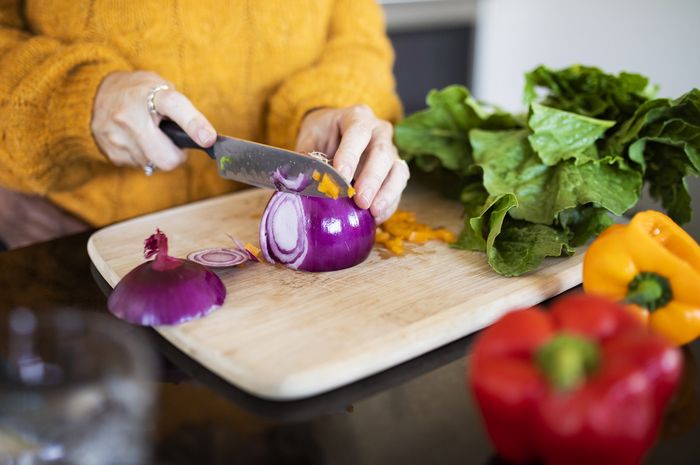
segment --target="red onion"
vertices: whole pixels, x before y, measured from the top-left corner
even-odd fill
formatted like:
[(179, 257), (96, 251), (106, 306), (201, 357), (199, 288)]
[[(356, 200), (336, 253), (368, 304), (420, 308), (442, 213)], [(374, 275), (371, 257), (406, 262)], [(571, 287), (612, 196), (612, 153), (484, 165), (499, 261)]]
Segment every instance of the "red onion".
[(246, 262), (250, 260), (249, 252), (236, 249), (224, 248), (211, 248), (193, 252), (187, 255), (187, 259), (205, 266), (215, 268), (222, 268), (235, 266)]
[(260, 243), (263, 255), (267, 261), (273, 263), (278, 262), (293, 269), (308, 271), (329, 271), (338, 270), (354, 266), (364, 261), (370, 253), (374, 242), (375, 228), (374, 219), (369, 211), (361, 209), (349, 198), (334, 199), (302, 196), (280, 192), (276, 192), (269, 201), (262, 217), (260, 227)]
[(155, 255), (155, 259), (141, 264), (132, 270), (121, 279), (108, 299), (108, 309), (116, 316), (131, 323), (147, 326), (170, 325), (178, 324), (204, 316), (222, 304), (226, 294), (226, 288), (218, 276), (203, 266), (193, 262), (168, 256), (167, 237), (159, 230), (145, 241), (144, 256), (148, 259)]

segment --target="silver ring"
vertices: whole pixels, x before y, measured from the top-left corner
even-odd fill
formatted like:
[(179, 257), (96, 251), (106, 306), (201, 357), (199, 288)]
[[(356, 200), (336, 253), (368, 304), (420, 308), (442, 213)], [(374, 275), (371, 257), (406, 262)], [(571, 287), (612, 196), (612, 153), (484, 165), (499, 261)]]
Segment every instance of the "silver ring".
[(333, 157), (329, 156), (326, 154), (322, 152), (318, 151), (307, 152), (309, 156), (325, 163), (329, 165)]
[(154, 173), (156, 169), (156, 166), (151, 162), (148, 163), (148, 164), (143, 167), (144, 173), (147, 176), (152, 176)]
[(169, 89), (168, 85), (163, 84), (154, 87), (150, 90), (147, 96), (147, 108), (150, 114), (159, 117), (164, 117), (157, 110), (155, 106), (155, 98), (158, 92)]

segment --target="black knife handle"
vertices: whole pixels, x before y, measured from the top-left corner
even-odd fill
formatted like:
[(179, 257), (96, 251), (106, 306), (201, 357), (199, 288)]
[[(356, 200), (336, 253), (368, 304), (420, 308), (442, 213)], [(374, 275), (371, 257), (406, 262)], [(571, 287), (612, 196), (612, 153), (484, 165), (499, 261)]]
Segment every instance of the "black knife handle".
[(206, 148), (202, 147), (189, 137), (185, 131), (174, 122), (169, 120), (163, 120), (159, 126), (160, 128), (176, 146), (182, 149), (198, 149), (204, 151), (213, 159), (215, 159), (213, 147)]

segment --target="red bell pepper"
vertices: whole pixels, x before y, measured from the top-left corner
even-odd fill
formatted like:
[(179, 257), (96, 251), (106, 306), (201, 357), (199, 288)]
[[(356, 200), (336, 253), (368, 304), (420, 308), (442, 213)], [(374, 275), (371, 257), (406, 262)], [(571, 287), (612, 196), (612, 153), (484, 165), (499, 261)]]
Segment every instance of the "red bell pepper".
[(637, 317), (620, 305), (599, 297), (580, 294), (561, 298), (546, 312), (538, 307), (511, 312), (481, 333), (472, 350), (468, 380), (492, 443), (503, 458), (521, 464), (540, 460), (549, 465), (638, 465), (654, 441), (662, 420), (665, 406), (672, 396), (680, 378), (682, 359), (680, 351), (662, 337), (648, 331)]

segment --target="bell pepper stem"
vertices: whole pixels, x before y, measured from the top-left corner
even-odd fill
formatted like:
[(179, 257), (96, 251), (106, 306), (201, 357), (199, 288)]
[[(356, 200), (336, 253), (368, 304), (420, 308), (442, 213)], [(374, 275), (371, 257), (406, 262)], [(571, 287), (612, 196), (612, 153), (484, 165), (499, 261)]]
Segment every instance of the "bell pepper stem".
[(653, 272), (641, 272), (628, 284), (628, 292), (625, 298), (626, 302), (638, 305), (652, 311), (664, 306), (671, 300), (673, 296), (669, 280), (665, 277)]
[(580, 336), (562, 333), (556, 336), (550, 341), (539, 349), (536, 355), (536, 362), (540, 370), (551, 384), (559, 390), (569, 390), (582, 382), (588, 376), (597, 369), (599, 362), (599, 349), (597, 344)]

